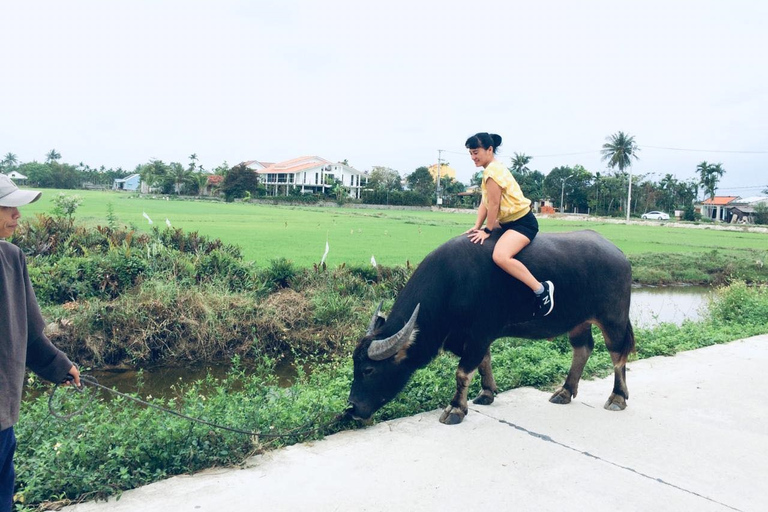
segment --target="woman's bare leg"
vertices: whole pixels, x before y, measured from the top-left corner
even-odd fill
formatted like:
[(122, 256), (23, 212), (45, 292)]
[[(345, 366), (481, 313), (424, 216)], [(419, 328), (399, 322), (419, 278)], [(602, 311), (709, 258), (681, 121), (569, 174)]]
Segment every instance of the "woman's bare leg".
[(534, 277), (524, 264), (515, 258), (520, 251), (530, 243), (529, 239), (520, 233), (512, 230), (508, 230), (502, 234), (496, 245), (493, 254), (493, 261), (501, 268), (511, 275), (525, 284), (535, 292), (541, 288), (541, 282)]

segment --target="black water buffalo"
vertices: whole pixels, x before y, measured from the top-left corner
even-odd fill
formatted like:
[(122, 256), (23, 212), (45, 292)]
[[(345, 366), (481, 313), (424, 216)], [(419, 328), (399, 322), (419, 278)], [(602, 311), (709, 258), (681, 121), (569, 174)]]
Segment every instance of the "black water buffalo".
[(364, 420), (400, 393), (415, 370), (424, 367), (444, 348), (460, 357), (456, 373), (457, 391), (439, 421), (448, 424), (460, 423), (467, 413), (467, 389), (476, 369), (480, 371), (482, 391), (473, 403), (484, 405), (491, 404), (497, 391), (491, 368), (490, 344), (497, 338), (509, 336), (533, 339), (552, 338), (568, 331), (573, 351), (572, 365), (564, 384), (549, 398), (552, 403), (566, 404), (576, 396), (581, 375), (594, 346), (591, 323), (601, 328), (615, 368), (614, 388), (604, 407), (610, 410), (624, 410), (628, 398), (625, 364), (635, 345), (633, 330), (629, 318), (631, 283), (631, 264), (617, 247), (592, 230), (564, 233), (542, 233), (517, 256), (537, 278), (551, 281), (555, 284), (554, 311), (547, 317), (534, 317), (533, 293), (527, 287), (504, 272), (492, 262), (492, 252), (499, 235), (495, 232), (483, 245), (474, 244), (463, 235), (450, 240), (436, 249), (423, 260), (397, 298), (387, 319), (375, 313), (367, 332), (354, 351), (354, 377), (349, 398), (349, 415)]

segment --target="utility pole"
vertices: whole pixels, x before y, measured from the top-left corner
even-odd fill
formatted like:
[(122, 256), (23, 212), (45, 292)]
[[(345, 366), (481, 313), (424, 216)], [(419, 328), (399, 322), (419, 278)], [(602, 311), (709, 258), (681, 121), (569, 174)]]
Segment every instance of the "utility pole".
[(560, 212), (562, 215), (563, 211), (564, 189), (565, 182), (572, 177), (574, 175), (570, 175), (562, 179), (561, 190)]
[(630, 219), (631, 203), (632, 181), (632, 168), (630, 164), (629, 169), (629, 179), (628, 190), (627, 209), (626, 222), (629, 223)]
[(436, 174), (437, 177), (436, 182), (436, 205), (438, 206), (442, 205), (441, 190), (440, 182), (441, 162), (441, 154), (443, 150), (438, 149), (437, 173)]

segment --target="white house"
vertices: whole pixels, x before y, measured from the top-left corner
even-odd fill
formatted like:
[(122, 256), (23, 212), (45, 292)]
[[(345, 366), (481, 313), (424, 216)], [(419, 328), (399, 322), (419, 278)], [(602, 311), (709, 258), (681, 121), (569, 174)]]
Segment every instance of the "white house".
[(303, 193), (323, 193), (332, 189), (338, 180), (346, 190), (348, 197), (359, 200), (362, 188), (367, 185), (367, 175), (344, 163), (334, 163), (316, 156), (304, 156), (287, 161), (266, 165), (256, 161), (244, 162), (249, 168), (256, 168), (260, 183), (265, 185), (268, 195), (288, 195), (290, 191), (298, 189)]
[(6, 175), (13, 180), (18, 181), (23, 181), (28, 179), (28, 177), (16, 171), (12, 171)]
[(136, 173), (128, 176), (122, 179), (115, 179), (113, 183), (113, 190), (117, 190), (136, 191), (140, 187), (141, 181), (140, 174)]

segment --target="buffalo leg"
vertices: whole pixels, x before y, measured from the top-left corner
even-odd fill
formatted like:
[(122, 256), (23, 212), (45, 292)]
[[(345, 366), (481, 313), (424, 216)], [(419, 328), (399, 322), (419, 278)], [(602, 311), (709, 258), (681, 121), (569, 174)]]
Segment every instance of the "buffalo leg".
[(626, 401), (629, 397), (626, 382), (626, 368), (625, 361), (621, 354), (616, 352), (610, 352), (611, 357), (614, 365), (614, 387), (612, 392), (605, 404), (604, 408), (608, 410), (617, 411), (624, 410), (627, 405)]
[(630, 323), (627, 321), (619, 328), (612, 326), (604, 326), (603, 331), (606, 342), (606, 346), (610, 354), (614, 367), (614, 386), (612, 392), (604, 406), (606, 410), (617, 411), (624, 410), (627, 405), (626, 401), (629, 397), (628, 388), (626, 382), (626, 363), (629, 352), (634, 348), (634, 335)]
[(571, 367), (564, 384), (549, 398), (550, 402), (558, 404), (568, 404), (578, 394), (578, 385), (583, 373), (586, 364), (594, 348), (594, 340), (591, 331), (591, 324), (586, 322), (577, 326), (569, 332), (569, 338), (573, 351)]
[(474, 404), (481, 405), (488, 405), (492, 404), (498, 391), (492, 371), (490, 349), (486, 353), (478, 368), (481, 378), (482, 391), (473, 401)]
[(468, 388), (474, 375), (474, 370), (466, 371), (460, 363), (456, 373), (456, 381), (457, 385), (456, 392), (449, 405), (445, 409), (440, 418), (440, 422), (450, 425), (461, 423), (468, 412), (467, 397)]

